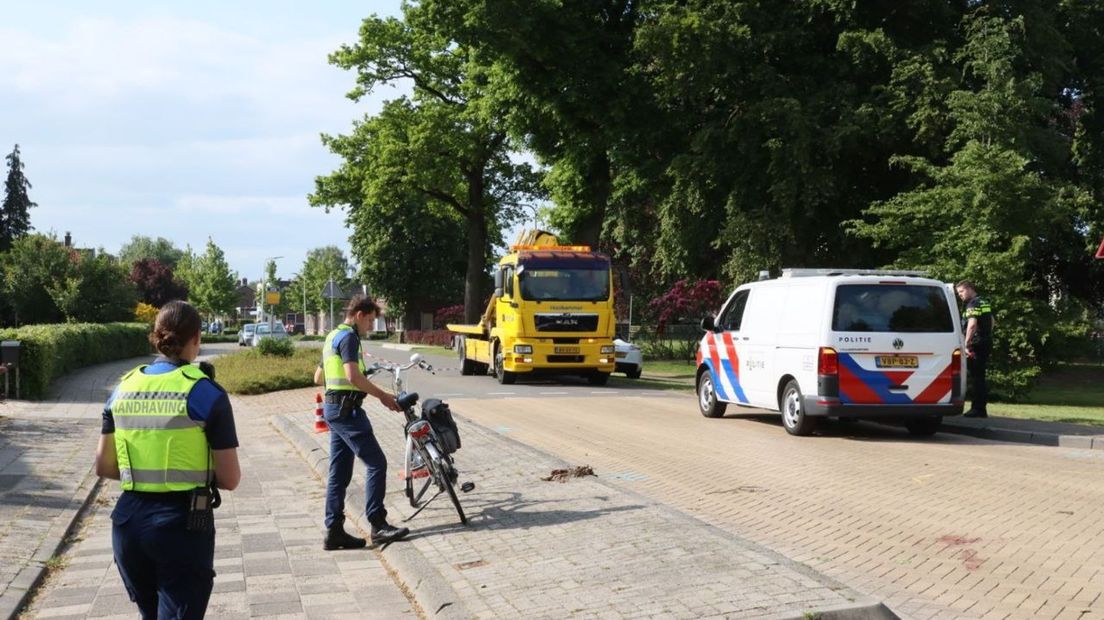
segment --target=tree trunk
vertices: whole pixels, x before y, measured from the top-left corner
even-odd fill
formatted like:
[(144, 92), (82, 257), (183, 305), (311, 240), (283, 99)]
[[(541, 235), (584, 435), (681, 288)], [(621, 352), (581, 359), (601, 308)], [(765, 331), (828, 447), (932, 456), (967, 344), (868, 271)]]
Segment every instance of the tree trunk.
[(465, 279), (464, 308), (465, 323), (472, 324), (478, 323), (485, 307), (483, 286), (486, 264), (487, 226), (483, 203), (483, 180), (481, 175), (477, 177), (473, 175), (468, 178), (468, 211), (466, 215), (468, 249), (467, 256), (467, 267)]
[(579, 225), (574, 239), (570, 240), (572, 244), (584, 244), (596, 249), (600, 240), (607, 207), (611, 192), (610, 163), (607, 153), (601, 151), (592, 157), (589, 165), (587, 178), (589, 205), (588, 214), (579, 221)]

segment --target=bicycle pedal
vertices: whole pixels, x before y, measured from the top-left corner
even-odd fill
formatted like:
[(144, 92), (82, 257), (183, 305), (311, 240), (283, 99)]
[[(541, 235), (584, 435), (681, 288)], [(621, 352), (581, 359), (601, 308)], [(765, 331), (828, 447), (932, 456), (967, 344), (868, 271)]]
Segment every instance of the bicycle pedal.
[(475, 484), (469, 481), (464, 483), (460, 486), (462, 492), (467, 493), (475, 489)]

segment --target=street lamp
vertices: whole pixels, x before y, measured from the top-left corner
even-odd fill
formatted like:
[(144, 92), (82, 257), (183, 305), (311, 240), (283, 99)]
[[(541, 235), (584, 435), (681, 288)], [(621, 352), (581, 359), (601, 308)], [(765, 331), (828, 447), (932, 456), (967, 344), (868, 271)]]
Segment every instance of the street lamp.
[[(283, 256), (265, 257), (262, 279), (261, 302), (260, 306), (261, 314), (257, 323), (263, 322), (265, 313), (264, 308), (267, 295), (267, 267), (268, 263), (283, 258)], [(271, 323), (271, 319), (269, 318), (269, 323)]]

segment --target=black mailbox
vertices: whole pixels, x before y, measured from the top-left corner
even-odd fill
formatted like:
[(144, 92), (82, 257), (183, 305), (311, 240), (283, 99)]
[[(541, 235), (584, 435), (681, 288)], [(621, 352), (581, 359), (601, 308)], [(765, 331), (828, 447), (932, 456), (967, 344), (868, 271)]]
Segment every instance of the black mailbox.
[(13, 340), (0, 341), (0, 364), (18, 366), (19, 364), (21, 342)]

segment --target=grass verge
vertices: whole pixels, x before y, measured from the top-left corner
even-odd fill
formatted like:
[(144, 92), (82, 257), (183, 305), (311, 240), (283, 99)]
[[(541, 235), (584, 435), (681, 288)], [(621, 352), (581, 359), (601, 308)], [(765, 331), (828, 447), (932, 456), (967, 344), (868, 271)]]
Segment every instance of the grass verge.
[(235, 394), (259, 394), (312, 386), (314, 371), (318, 363), (319, 355), (316, 348), (297, 348), (291, 357), (265, 356), (252, 349), (218, 357), (214, 362), (217, 382), (229, 392)]

